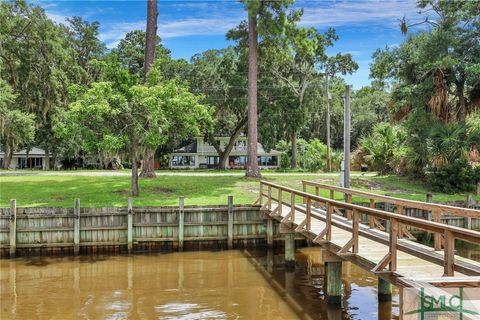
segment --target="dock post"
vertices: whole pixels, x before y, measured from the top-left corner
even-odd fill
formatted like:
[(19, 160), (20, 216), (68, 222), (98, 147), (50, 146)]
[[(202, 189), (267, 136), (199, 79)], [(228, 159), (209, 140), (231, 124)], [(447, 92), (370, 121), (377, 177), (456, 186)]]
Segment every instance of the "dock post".
[[(466, 202), (465, 200), (466, 208), (473, 208), (474, 204), (473, 194), (468, 194), (466, 197)], [(470, 217), (465, 217), (464, 220), (464, 225), (463, 227), (468, 229), (472, 229), (472, 218)]]
[(80, 199), (76, 197), (74, 204), (74, 255), (78, 255), (80, 251)]
[[(427, 193), (426, 196), (426, 202), (428, 203), (432, 203), (433, 201), (433, 197), (432, 193)], [(428, 211), (427, 215), (428, 215), (427, 219), (429, 220), (427, 221), (432, 221), (433, 217), (432, 211)]]
[(132, 251), (133, 247), (133, 200), (130, 196), (128, 199), (127, 224), (127, 243), (128, 241), (127, 247), (129, 255)]
[(325, 263), (325, 294), (327, 303), (334, 304), (341, 304), (342, 292), (342, 261), (329, 261)]
[(228, 235), (228, 249), (232, 249), (233, 247), (233, 224), (234, 220), (233, 213), (233, 196), (228, 196), (228, 231), (227, 229)]
[(270, 249), (271, 248), (273, 247), (274, 239), (274, 231), (273, 220), (270, 218), (268, 218), (267, 221), (267, 245)]
[(9, 254), (10, 258), (15, 258), (16, 252), (16, 216), (17, 212), (16, 207), (16, 200), (11, 198), (10, 203), (10, 211), (9, 232)]
[(285, 266), (287, 269), (291, 269), (295, 268), (295, 234), (296, 233), (292, 232), (290, 233), (286, 233), (284, 234), (285, 240)]
[(392, 301), (392, 287), (391, 283), (381, 278), (378, 278), (378, 301), (381, 302), (388, 302)]
[(183, 251), (184, 245), (184, 198), (182, 195), (179, 199), (179, 205), (178, 224), (178, 249), (179, 251)]

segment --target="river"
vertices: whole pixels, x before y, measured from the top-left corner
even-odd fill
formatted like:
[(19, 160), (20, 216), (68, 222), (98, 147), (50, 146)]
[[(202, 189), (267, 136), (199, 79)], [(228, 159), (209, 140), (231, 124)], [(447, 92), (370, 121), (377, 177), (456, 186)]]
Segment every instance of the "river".
[[(325, 304), (322, 299), (323, 268), (320, 249), (315, 247), (297, 250), (297, 267), (294, 272), (283, 269), (283, 254), (265, 250), (241, 251), (211, 251), (122, 256), (90, 256), (53, 258), (39, 257), (0, 261), (0, 283), (1, 319), (175, 319), (332, 319), (340, 317), (348, 319), (377, 319), (378, 306), (376, 292), (376, 279), (373, 275), (349, 263), (343, 263), (343, 273), (345, 297), (341, 309), (333, 308)], [(392, 309), (390, 303), (380, 306), (381, 314), (388, 315)], [(394, 294), (393, 313), (398, 313), (398, 297)]]

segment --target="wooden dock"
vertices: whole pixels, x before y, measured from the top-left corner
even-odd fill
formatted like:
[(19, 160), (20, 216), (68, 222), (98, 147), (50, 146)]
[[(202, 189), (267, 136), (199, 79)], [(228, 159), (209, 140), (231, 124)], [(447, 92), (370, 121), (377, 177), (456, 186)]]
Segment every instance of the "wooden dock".
[[(443, 211), (475, 219), (480, 218), (480, 211), (425, 203), (412, 203), (434, 213), (436, 222), (407, 216), (402, 213), (404, 206), (413, 204), (394, 198), (383, 199), (391, 202), (398, 200), (396, 204), (400, 209), (395, 213), (379, 210), (374, 207), (376, 195), (365, 193), (361, 195), (370, 198), (371, 207), (365, 207), (351, 203), (353, 193), (358, 191), (331, 186), (329, 199), (318, 196), (318, 185), (315, 194), (307, 193), (304, 185), (304, 192), (265, 181), (261, 181), (258, 202), (267, 215), (281, 223), (281, 232), (300, 234), (314, 243), (320, 245), (330, 253), (333, 262), (339, 263), (343, 260), (349, 261), (378, 275), (380, 279), (397, 286), (401, 289), (419, 283), (429, 283), (439, 287), (448, 282), (448, 286), (480, 287), (480, 263), (455, 255), (455, 239), (480, 244), (480, 232), (441, 223), (439, 217)], [(431, 247), (415, 242), (409, 230), (415, 227), (435, 234), (435, 247)], [(346, 202), (334, 200), (335, 192), (345, 193)], [(326, 289), (341, 292), (341, 281), (337, 279), (335, 285), (337, 289)], [(360, 222), (361, 216), (366, 216), (366, 224)], [(326, 184), (322, 188), (329, 188)]]

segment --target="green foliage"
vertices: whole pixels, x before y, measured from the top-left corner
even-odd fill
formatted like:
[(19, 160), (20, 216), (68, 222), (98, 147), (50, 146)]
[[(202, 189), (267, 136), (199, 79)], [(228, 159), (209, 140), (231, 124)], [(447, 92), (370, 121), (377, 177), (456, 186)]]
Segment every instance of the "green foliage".
[[(392, 89), (390, 109), (392, 119), (401, 122), (407, 133), (404, 152), (405, 156), (405, 167), (409, 173), (421, 176), (428, 174), (431, 183), (450, 192), (456, 188), (463, 190), (461, 186), (451, 182), (443, 175), (452, 174), (452, 179), (459, 178), (466, 181), (474, 177), (466, 177), (474, 172), (466, 169), (455, 173), (465, 161), (477, 164), (480, 160), (478, 150), (480, 131), (478, 118), (474, 113), (480, 106), (480, 43), (477, 38), (480, 31), (480, 6), (474, 1), (418, 0), (418, 6), (429, 12), (424, 21), (409, 26), (405, 18), (402, 22), (402, 32), (407, 34), (406, 41), (397, 47), (378, 50), (374, 53), (371, 68), (371, 75), (381, 87), (390, 84)], [(414, 25), (429, 25), (428, 28), (415, 29)]]
[[(117, 46), (112, 52), (113, 54), (117, 55), (123, 67), (127, 69), (130, 74), (135, 76), (139, 82), (143, 78), (143, 73), (145, 54), (146, 32), (139, 30), (135, 30), (127, 33)], [(170, 51), (163, 46), (160, 37), (157, 36), (156, 56), (158, 58), (162, 58), (170, 55)]]
[(480, 183), (480, 167), (475, 168), (464, 159), (461, 159), (445, 165), (440, 168), (435, 170), (427, 175), (428, 181), (434, 191), (436, 191), (451, 194), (459, 192), (471, 192), (475, 191), (478, 183)]
[(364, 87), (353, 93), (351, 108), (352, 112), (351, 137), (351, 145), (354, 147), (358, 146), (361, 138), (369, 134), (372, 130), (375, 124), (381, 122), (385, 122), (389, 120), (387, 109), (387, 105), (390, 98), (389, 94), (383, 89), (372, 87)]
[(35, 128), (34, 115), (17, 109), (13, 109), (14, 105), (15, 97), (10, 86), (0, 78), (0, 146), (5, 153), (4, 163), (4, 167), (8, 168), (13, 152), (19, 148), (28, 147), (30, 143), (34, 140), (35, 134)]
[[(193, 95), (185, 84), (180, 84), (175, 80), (162, 81), (161, 77), (149, 76), (146, 84), (129, 86), (132, 76), (115, 60), (111, 60), (111, 64), (105, 65), (105, 80), (113, 80), (93, 83), (87, 91), (79, 96), (77, 100), (71, 104), (63, 122), (58, 122), (57, 134), (64, 139), (67, 135), (71, 141), (77, 141), (77, 146), (89, 152), (123, 152), (129, 155), (132, 163), (136, 163), (141, 152), (147, 148), (156, 148), (167, 143), (169, 135), (174, 135), (179, 138), (190, 136), (197, 136), (212, 126), (212, 108), (200, 103), (200, 97)], [(154, 66), (152, 75), (160, 75), (159, 70)], [(136, 168), (132, 168), (132, 175), (136, 176)]]
[(361, 139), (360, 146), (366, 155), (365, 158), (371, 170), (377, 171), (381, 174), (385, 174), (394, 172), (399, 164), (400, 159), (404, 156), (405, 148), (404, 144), (406, 139), (406, 135), (404, 129), (399, 126), (394, 126), (388, 123), (377, 123), (370, 134)]
[[(297, 141), (297, 148), (299, 168), (305, 171), (309, 172), (326, 171), (327, 167), (327, 146), (317, 139), (314, 139), (308, 142), (302, 138)], [(291, 161), (291, 146), (289, 142), (282, 140), (276, 145), (276, 150), (283, 152), (281, 158), (281, 169), (286, 169), (290, 167)], [(342, 154), (339, 152), (332, 152), (332, 168), (334, 171), (338, 171), (342, 160)]]

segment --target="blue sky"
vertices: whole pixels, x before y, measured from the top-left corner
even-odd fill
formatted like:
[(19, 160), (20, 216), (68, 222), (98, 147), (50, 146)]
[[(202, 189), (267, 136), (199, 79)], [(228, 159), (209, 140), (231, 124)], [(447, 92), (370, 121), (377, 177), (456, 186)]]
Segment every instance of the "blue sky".
[[(297, 0), (295, 7), (304, 7), (304, 14), (301, 24), (310, 27), (314, 27), (323, 32), (329, 27), (335, 27), (340, 38), (327, 53), (332, 54), (339, 52), (350, 53), (360, 66), (359, 70), (353, 75), (344, 77), (356, 89), (369, 84), (369, 65), (372, 53), (378, 48), (397, 45), (405, 40), (399, 29), (399, 20), (405, 15), (410, 22), (419, 18), (418, 9), (413, 0), (347, 0), (343, 1), (327, 0)], [(224, 33), (246, 18), (243, 6), (236, 0), (189, 0), (181, 1), (159, 0), (158, 32), (164, 43), (171, 50), (173, 58), (184, 58), (189, 60), (192, 55), (213, 48), (222, 48), (229, 45)], [(34, 0), (33, 3), (43, 7), (50, 18), (59, 23), (65, 22), (66, 17), (77, 15), (89, 21), (99, 21), (101, 25), (100, 38), (109, 48), (115, 47), (128, 31), (145, 28), (146, 10), (146, 1), (52, 1)]]

